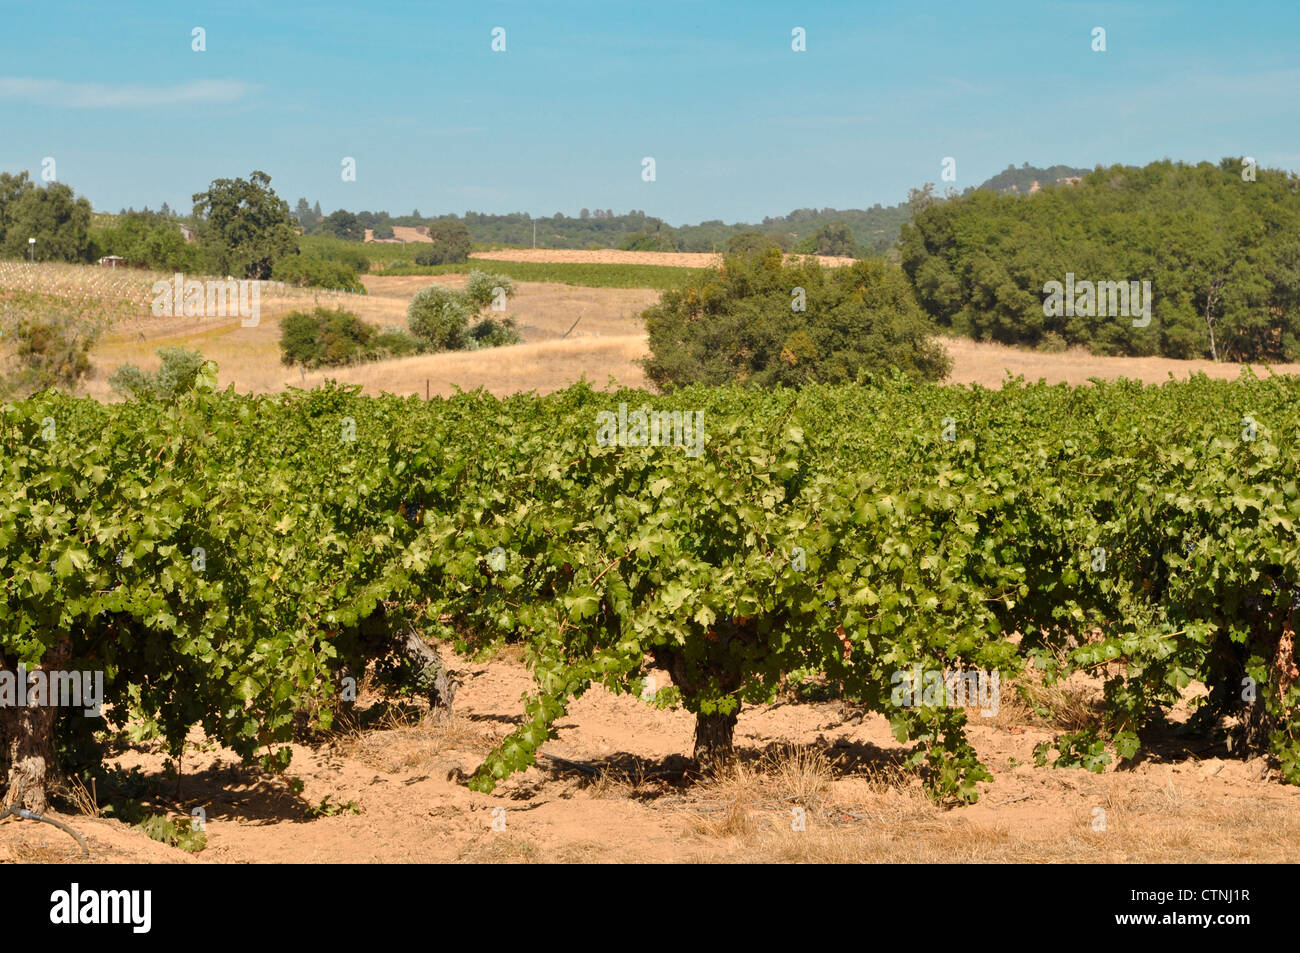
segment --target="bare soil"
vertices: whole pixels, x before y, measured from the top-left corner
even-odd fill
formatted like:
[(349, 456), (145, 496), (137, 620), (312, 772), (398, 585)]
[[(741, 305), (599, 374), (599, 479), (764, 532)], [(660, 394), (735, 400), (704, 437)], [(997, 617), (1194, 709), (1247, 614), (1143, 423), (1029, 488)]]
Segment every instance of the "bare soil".
[[(165, 775), (158, 751), (130, 749), (116, 760), (124, 767), (139, 766), (160, 789), (178, 818), (201, 806), (206, 813), (207, 848), (195, 855), (163, 845), (118, 821), (75, 814), (63, 817), (86, 836), (94, 863), (463, 862), (1116, 862), (1294, 862), (1300, 859), (1300, 789), (1279, 785), (1262, 759), (1244, 760), (1168, 737), (1151, 739), (1146, 759), (1128, 769), (1097, 774), (1032, 766), (1033, 747), (1054, 733), (1003, 690), (1001, 710), (991, 719), (969, 711), (973, 743), (995, 776), (974, 806), (945, 809), (926, 800), (916, 779), (897, 766), (907, 747), (895, 742), (883, 717), (857, 717), (839, 702), (784, 703), (742, 711), (735, 736), (743, 758), (736, 773), (706, 781), (682, 775), (694, 728), (691, 715), (594, 688), (576, 702), (536, 766), (485, 795), (469, 791), (461, 781), (518, 721), (530, 674), (508, 653), (485, 664), (453, 661), (463, 683), (452, 720), (442, 725), (414, 707), (401, 715), (366, 693), (359, 702), (371, 718), (384, 709), (383, 724), (335, 735), (315, 747), (296, 746), (289, 774), (305, 783), (301, 798), (290, 793), (286, 778), (267, 775), (194, 737), (177, 780)], [(78, 854), (71, 837), (45, 825), (12, 820), (0, 823), (0, 861), (72, 862)], [(305, 816), (326, 799), (346, 809), (335, 816)]]

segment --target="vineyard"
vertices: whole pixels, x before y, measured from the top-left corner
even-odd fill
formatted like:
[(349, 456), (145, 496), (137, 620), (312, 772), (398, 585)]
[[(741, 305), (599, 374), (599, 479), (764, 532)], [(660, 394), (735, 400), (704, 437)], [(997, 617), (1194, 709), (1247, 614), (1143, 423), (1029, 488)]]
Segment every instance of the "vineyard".
[[(885, 380), (877, 386), (763, 392), (742, 388), (685, 389), (667, 397), (575, 387), (541, 398), (462, 394), (447, 400), (362, 396), (339, 385), (266, 398), (215, 392), (211, 365), (195, 391), (174, 404), (145, 401), (111, 405), (49, 393), (4, 406), (0, 422), (5, 506), (0, 516), (4, 666), (104, 672), (107, 726), (181, 750), (191, 728), (270, 769), (283, 769), (290, 741), (331, 726), (355, 698), (350, 686), (372, 663), (391, 692), (415, 692), (441, 710), (450, 703), (446, 672), (420, 633), (474, 656), (518, 642), (536, 680), (519, 724), (467, 782), (482, 792), (530, 764), (572, 702), (595, 684), (695, 714), (695, 759), (703, 769), (729, 760), (739, 706), (768, 704), (796, 672), (888, 719), (935, 800), (972, 802), (991, 775), (966, 740), (967, 710), (927, 696), (898, 704), (898, 672), (996, 671), (1009, 691), (1033, 668), (1048, 684), (1082, 671), (1104, 675), (1105, 717), (1040, 748), (1039, 763), (1088, 768), (1141, 757), (1145, 737), (1197, 681), (1205, 686), (1192, 727), (1273, 758), (1285, 781), (1300, 782), (1296, 660), (1299, 381), (1288, 377), (1143, 385), (1124, 381), (1080, 388), (1012, 383), (999, 392)], [(0, 711), (10, 755), (7, 803), (43, 809), (50, 769), (89, 771), (103, 758), (98, 720), (11, 707)], [(698, 420), (703, 452), (658, 432)], [(673, 686), (648, 692), (650, 667), (671, 672)], [(612, 414), (625, 422), (616, 440), (597, 439)]]
[(653, 264), (595, 263), (524, 261), (491, 258), (489, 252), (463, 263), (425, 266), (415, 265), (391, 265), (381, 273), (389, 276), (456, 274), (465, 274), (475, 268), (489, 268), (494, 272), (505, 274), (518, 281), (546, 282), (594, 288), (649, 288), (661, 290), (678, 286), (688, 279), (704, 272), (703, 268)]

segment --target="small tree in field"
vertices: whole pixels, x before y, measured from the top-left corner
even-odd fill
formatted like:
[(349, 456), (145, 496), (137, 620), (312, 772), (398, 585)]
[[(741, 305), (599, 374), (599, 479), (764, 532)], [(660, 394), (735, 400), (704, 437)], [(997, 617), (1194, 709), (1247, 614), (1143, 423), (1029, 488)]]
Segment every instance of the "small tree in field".
[(414, 258), (418, 265), (437, 265), (467, 261), (472, 247), (472, 240), (467, 226), (457, 218), (435, 219), (429, 226), (429, 237), (434, 241), (431, 246), (418, 252)]
[(425, 341), (435, 350), (455, 350), (463, 347), (465, 330), (474, 313), (473, 307), (464, 294), (441, 285), (434, 285), (420, 291), (413, 297), (408, 309), (408, 326), (415, 336)]
[(464, 293), (438, 284), (431, 286), (415, 294), (408, 309), (408, 325), (412, 333), (434, 351), (484, 348), (513, 344), (520, 340), (512, 319), (480, 314), (484, 308), (493, 307), (514, 294), (514, 285), (507, 276), (476, 271), (471, 274)]
[(810, 383), (849, 383), (869, 375), (887, 373), (893, 368), (918, 379), (943, 379), (951, 363), (941, 346), (930, 339), (932, 329), (899, 268), (878, 260), (863, 260), (850, 267), (826, 269), (810, 259), (785, 265), (779, 248), (771, 247), (755, 254), (728, 257), (721, 268), (664, 293), (659, 304), (645, 312), (651, 355), (643, 364), (650, 379), (665, 390), (695, 383), (718, 385), (738, 381), (763, 386), (800, 386)]

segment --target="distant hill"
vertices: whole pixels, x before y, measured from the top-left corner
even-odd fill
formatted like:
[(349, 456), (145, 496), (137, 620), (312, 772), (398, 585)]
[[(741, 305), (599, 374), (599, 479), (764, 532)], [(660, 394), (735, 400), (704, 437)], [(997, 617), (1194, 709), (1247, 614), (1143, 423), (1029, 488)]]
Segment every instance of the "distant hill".
[(1033, 167), (1026, 163), (1018, 168), (1010, 164), (1006, 170), (990, 178), (976, 188), (1003, 194), (1028, 194), (1044, 186), (1064, 184), (1071, 179), (1080, 179), (1092, 170), (1058, 165), (1046, 168)]
[[(717, 220), (675, 227), (638, 209), (618, 215), (611, 209), (584, 209), (575, 217), (558, 212), (551, 216), (534, 218), (527, 213), (489, 214), (467, 211), (463, 216), (447, 215), (439, 217), (460, 219), (468, 226), (473, 242), (529, 245), (557, 249), (621, 248), (633, 250), (696, 252), (724, 251), (730, 239), (743, 232), (760, 232), (772, 238), (788, 251), (807, 251), (813, 235), (824, 226), (842, 224), (849, 227), (860, 254), (881, 254), (892, 248), (911, 212), (907, 200), (888, 207), (877, 204), (868, 209), (799, 208), (784, 216), (764, 218), (760, 223), (727, 223)], [(1011, 166), (964, 194), (980, 189), (1006, 194), (1028, 194), (1044, 186), (1060, 184), (1091, 171), (1062, 165), (1042, 169), (1025, 164), (1018, 168)], [(361, 225), (370, 231), (381, 225), (395, 228), (398, 238), (422, 222), (417, 213), (396, 218), (385, 212), (356, 212)], [(324, 225), (313, 216), (302, 220), (308, 233), (319, 233)], [(307, 208), (304, 198), (299, 207)]]

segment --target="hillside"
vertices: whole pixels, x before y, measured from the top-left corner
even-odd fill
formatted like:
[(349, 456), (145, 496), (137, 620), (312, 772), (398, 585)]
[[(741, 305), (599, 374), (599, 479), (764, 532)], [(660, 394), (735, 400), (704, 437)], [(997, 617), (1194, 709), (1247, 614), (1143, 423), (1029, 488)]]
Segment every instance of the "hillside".
[(1046, 168), (1033, 167), (1026, 162), (1020, 168), (1010, 165), (1002, 172), (990, 178), (977, 187), (981, 190), (1007, 194), (1028, 194), (1044, 186), (1064, 184), (1068, 179), (1080, 179), (1092, 170), (1084, 168), (1075, 168), (1063, 165), (1056, 165)]

